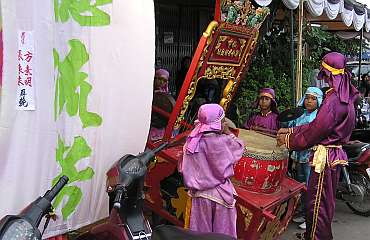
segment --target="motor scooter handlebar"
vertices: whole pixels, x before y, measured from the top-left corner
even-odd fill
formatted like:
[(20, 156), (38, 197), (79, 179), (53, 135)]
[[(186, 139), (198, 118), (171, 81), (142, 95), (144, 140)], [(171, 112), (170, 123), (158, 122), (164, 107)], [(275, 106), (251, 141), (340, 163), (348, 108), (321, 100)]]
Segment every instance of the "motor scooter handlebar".
[(33, 226), (38, 227), (40, 223), (42, 218), (51, 210), (51, 203), (56, 196), (67, 183), (69, 179), (68, 178), (67, 176), (62, 176), (54, 186), (44, 194), (44, 196), (37, 199), (32, 203), (24, 210), (22, 212), (20, 216), (26, 218)]
[(168, 146), (169, 144), (170, 143), (166, 142), (155, 148), (152, 150), (147, 150), (137, 156), (145, 166), (148, 164), (148, 163), (155, 155), (156, 154)]
[(68, 183), (69, 179), (67, 176), (62, 176), (54, 186), (49, 190), (45, 193), (44, 198), (48, 199), (51, 202), (62, 189), (62, 188)]

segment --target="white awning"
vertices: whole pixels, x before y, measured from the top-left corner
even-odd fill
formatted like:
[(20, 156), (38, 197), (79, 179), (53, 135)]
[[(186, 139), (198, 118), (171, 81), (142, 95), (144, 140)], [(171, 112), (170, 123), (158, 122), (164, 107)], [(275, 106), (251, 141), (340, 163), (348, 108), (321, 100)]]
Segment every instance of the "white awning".
[[(360, 31), (363, 26), (368, 33), (370, 30), (370, 10), (363, 3), (367, 2), (364, 0), (359, 1), (351, 0), (304, 0), (307, 11), (313, 16), (317, 17), (322, 15), (325, 12), (328, 18), (332, 20), (336, 18), (339, 13), (345, 25), (349, 27), (352, 25), (356, 31)], [(286, 7), (292, 10), (298, 8), (300, 0), (282, 0)], [(256, 1), (257, 3), (260, 1)]]

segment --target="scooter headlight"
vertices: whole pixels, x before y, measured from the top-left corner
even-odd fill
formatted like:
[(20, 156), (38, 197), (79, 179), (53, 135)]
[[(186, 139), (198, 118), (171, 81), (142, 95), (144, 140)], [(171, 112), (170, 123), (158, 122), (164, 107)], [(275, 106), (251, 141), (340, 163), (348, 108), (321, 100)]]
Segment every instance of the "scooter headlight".
[(27, 220), (23, 219), (19, 218), (21, 219), (16, 219), (7, 224), (7, 226), (3, 234), (0, 238), (2, 240), (37, 240), (41, 239), (39, 230), (34, 228)]

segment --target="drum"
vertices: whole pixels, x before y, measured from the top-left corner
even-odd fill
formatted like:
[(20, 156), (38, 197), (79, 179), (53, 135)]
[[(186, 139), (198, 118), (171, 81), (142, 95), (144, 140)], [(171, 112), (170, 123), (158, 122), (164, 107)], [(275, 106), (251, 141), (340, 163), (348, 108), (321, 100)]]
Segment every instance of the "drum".
[(287, 171), (288, 159), (288, 150), (284, 147), (277, 147), (275, 138), (253, 131), (241, 129), (239, 129), (239, 138), (243, 140), (245, 144), (245, 148), (243, 156), (236, 164), (234, 168), (234, 183), (247, 190), (255, 192), (259, 192), (269, 194), (274, 193), (280, 189), (279, 184)]

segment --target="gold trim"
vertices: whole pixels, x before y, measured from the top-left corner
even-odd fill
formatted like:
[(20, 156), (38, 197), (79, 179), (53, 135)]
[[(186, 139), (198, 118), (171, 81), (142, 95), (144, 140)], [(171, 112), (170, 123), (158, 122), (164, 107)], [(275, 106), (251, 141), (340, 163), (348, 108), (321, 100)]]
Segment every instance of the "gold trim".
[(323, 183), (325, 172), (324, 170), (323, 172), (321, 172), (319, 177), (318, 188), (316, 193), (315, 206), (314, 204), (313, 222), (311, 228), (311, 239), (314, 239), (315, 232), (316, 232), (318, 216), (320, 207), (322, 191), (323, 189)]
[(335, 90), (333, 88), (329, 88), (325, 93), (325, 95), (329, 93), (330, 91)]
[(332, 168), (338, 165), (348, 165), (348, 160), (341, 160), (337, 159), (339, 160), (334, 160), (333, 163), (332, 161), (330, 165), (331, 167)]
[(325, 62), (321, 62), (323, 63), (321, 64), (324, 68), (332, 73), (332, 75), (338, 75), (343, 74), (345, 73), (345, 69), (344, 68), (342, 69), (337, 69), (333, 67), (332, 67), (326, 63)]
[(216, 21), (212, 21), (208, 26), (206, 30), (205, 31), (204, 33), (203, 31), (203, 36), (207, 38), (213, 33), (214, 29), (218, 26), (218, 22)]
[(259, 96), (260, 97), (267, 97), (271, 99), (274, 99), (272, 95), (270, 93), (262, 92), (264, 93), (260, 93)]

